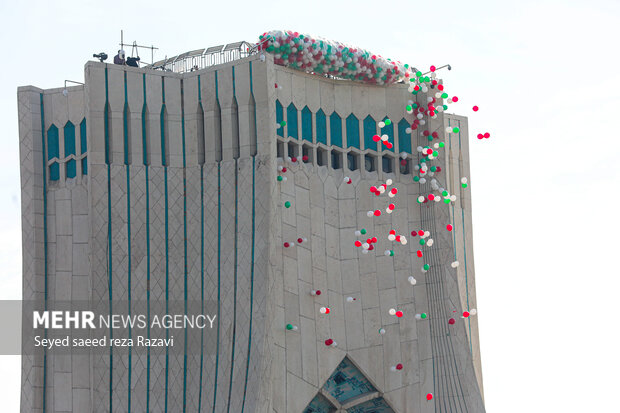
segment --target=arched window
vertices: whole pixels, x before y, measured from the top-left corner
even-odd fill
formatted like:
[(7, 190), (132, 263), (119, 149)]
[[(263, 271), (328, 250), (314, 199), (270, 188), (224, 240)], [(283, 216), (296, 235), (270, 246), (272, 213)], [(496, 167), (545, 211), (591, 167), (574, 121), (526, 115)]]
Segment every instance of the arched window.
[(360, 140), (359, 121), (355, 115), (351, 114), (346, 118), (346, 123), (347, 147), (352, 147), (360, 149)]
[[(47, 142), (48, 146), (48, 161), (54, 158), (59, 158), (59, 137), (58, 128), (52, 124), (48, 130), (47, 134), (48, 136)], [(56, 161), (49, 165), (49, 177), (50, 181), (55, 181), (59, 180), (59, 163)]]
[(302, 139), (303, 139), (309, 142), (313, 142), (312, 116), (310, 109), (306, 106), (302, 110)]
[(376, 135), (377, 126), (375, 121), (370, 115), (365, 118), (363, 122), (364, 136), (364, 145), (365, 149), (369, 149), (376, 150), (377, 148), (377, 143), (373, 141), (373, 136)]
[[(73, 123), (69, 121), (65, 124), (64, 129), (64, 156), (65, 158), (76, 153), (75, 127)], [(76, 163), (75, 159), (69, 159), (66, 163), (66, 178), (75, 178), (76, 174)]]
[(399, 152), (406, 152), (410, 154), (412, 153), (411, 137), (411, 133), (407, 133), (406, 131), (410, 126), (409, 122), (403, 118), (398, 124)]
[[(81, 156), (87, 153), (86, 119), (84, 118), (80, 124), (80, 146)], [(82, 175), (87, 175), (88, 171), (87, 166), (87, 156), (84, 156), (81, 161), (82, 171)]]
[(317, 139), (317, 143), (327, 144), (326, 115), (320, 108), (316, 115), (316, 121)]
[(337, 112), (333, 112), (330, 116), (330, 131), (331, 145), (341, 147), (342, 149), (342, 120), (340, 116), (339, 116)]
[[(392, 147), (388, 150), (394, 152), (395, 148), (394, 147), (394, 124), (392, 121), (389, 125), (385, 125), (381, 130), (381, 135), (388, 135), (388, 142), (392, 143)], [(383, 149), (387, 149), (386, 145), (382, 145), (381, 151)]]
[(287, 108), (287, 136), (296, 138), (297, 140), (299, 136), (298, 125), (298, 110), (292, 102)]

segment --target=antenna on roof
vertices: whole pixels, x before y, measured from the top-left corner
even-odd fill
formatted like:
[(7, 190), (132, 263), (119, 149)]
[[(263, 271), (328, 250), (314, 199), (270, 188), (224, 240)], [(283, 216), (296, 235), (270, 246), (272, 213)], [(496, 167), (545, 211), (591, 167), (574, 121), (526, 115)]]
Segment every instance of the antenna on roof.
[(154, 45), (148, 46), (140, 45), (139, 46), (135, 40), (132, 44), (128, 44), (124, 43), (123, 36), (123, 30), (121, 30), (121, 37), (120, 46), (123, 50), (124, 46), (131, 46), (132, 48), (132, 52), (131, 54), (132, 58), (135, 50), (137, 56), (138, 54), (138, 50), (139, 48), (150, 49), (151, 51), (151, 62), (149, 63), (144, 63), (147, 64), (152, 64), (154, 60), (154, 50), (158, 50), (158, 48), (153, 46)]

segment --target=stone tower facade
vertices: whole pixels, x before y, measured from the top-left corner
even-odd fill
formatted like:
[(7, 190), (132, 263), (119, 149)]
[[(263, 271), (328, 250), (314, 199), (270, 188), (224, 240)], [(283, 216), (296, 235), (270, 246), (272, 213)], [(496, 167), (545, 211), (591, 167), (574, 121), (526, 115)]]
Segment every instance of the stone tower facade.
[[(476, 307), (470, 195), (459, 183), (469, 172), (467, 118), (442, 113), (427, 125), (445, 144), (436, 178), (458, 200), (449, 204), (417, 201), (419, 195), (431, 192), (430, 185), (412, 181), (420, 155), (415, 147), (429, 143), (419, 131), (405, 133), (411, 120), (403, 108), (410, 96), (405, 85), (373, 86), (307, 74), (275, 65), (271, 56), (253, 56), (185, 74), (87, 62), (84, 86), (43, 90), (28, 85), (18, 90), (22, 195), (24, 299), (50, 303), (56, 300), (86, 300), (98, 305), (116, 302), (169, 300), (213, 302), (217, 309), (217, 327), (199, 344), (199, 350), (167, 355), (164, 350), (154, 350), (148, 355), (117, 351), (101, 354), (50, 355), (44, 352), (22, 356), (22, 412), (360, 412), (484, 412), (477, 318), (460, 318), (462, 312)], [(394, 213), (368, 218), (367, 211), (386, 208), (386, 196), (377, 197), (368, 189), (391, 179), (398, 190)], [(377, 123), (387, 118), (394, 122), (385, 130), (394, 149), (382, 151), (371, 137), (378, 132)], [(360, 227), (380, 239), (367, 255), (354, 245)], [(430, 231), (435, 244), (417, 258), (418, 238), (408, 235), (418, 229)], [(410, 238), (407, 245), (395, 245), (385, 237), (392, 228)], [(445, 126), (459, 126), (461, 132), (444, 136)], [(391, 307), (403, 311), (403, 317), (391, 316)]]

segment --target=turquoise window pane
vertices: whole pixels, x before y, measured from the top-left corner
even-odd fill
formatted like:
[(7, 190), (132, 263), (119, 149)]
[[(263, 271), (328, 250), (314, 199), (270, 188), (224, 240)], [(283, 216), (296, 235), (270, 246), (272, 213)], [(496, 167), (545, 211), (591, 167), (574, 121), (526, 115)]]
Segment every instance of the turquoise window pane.
[[(59, 158), (59, 137), (58, 128), (53, 124), (48, 130), (48, 161), (54, 158)], [(55, 162), (50, 165), (49, 170), (49, 177), (50, 181), (54, 181), (59, 180), (59, 166), (58, 162)]]
[[(76, 145), (75, 134), (75, 127), (72, 122), (68, 122), (64, 127), (64, 156), (75, 155), (76, 150), (75, 149)], [(72, 159), (67, 161), (66, 168), (66, 174), (67, 178), (75, 178), (76, 174), (76, 161)]]
[(377, 128), (375, 120), (371, 116), (367, 116), (363, 121), (364, 137), (364, 143), (365, 149), (369, 149), (376, 150), (377, 148), (377, 143), (373, 141), (373, 136), (377, 134), (376, 130)]
[(398, 124), (399, 149), (400, 152), (406, 152), (410, 154), (412, 153), (411, 134), (406, 132), (406, 129), (410, 127), (410, 125), (404, 117)]
[(327, 144), (326, 116), (320, 108), (316, 115), (317, 142), (320, 143)]
[(298, 126), (298, 110), (292, 102), (287, 108), (287, 133), (289, 137), (293, 137), (298, 139), (299, 135)]
[[(284, 120), (283, 117), (283, 108), (279, 100), (276, 100), (276, 121), (279, 125)], [(283, 137), (283, 128), (278, 126), (277, 131), (277, 135)]]
[[(80, 124), (80, 134), (81, 150), (81, 154), (83, 154), (87, 153), (87, 143), (86, 126), (86, 122), (85, 117)], [(85, 157), (81, 159), (82, 168), (82, 172), (85, 176), (87, 173), (87, 158)]]
[(359, 120), (352, 114), (347, 117), (346, 122), (347, 146), (356, 148), (360, 149), (360, 141)]
[(330, 129), (331, 145), (340, 147), (341, 148), (343, 147), (342, 142), (342, 120), (340, 116), (334, 111), (330, 116)]
[(313, 142), (312, 119), (312, 114), (309, 108), (307, 106), (302, 109), (302, 139), (303, 139), (309, 142)]

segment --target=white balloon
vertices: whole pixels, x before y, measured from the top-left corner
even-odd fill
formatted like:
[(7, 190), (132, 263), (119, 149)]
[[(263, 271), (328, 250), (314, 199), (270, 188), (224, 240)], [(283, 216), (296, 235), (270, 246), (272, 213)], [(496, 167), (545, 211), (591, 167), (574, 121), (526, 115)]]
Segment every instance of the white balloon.
[(429, 239), (426, 243), (427, 246), (430, 247), (434, 244), (434, 240), (433, 239)]
[(390, 308), (388, 312), (391, 316), (392, 314), (392, 316), (396, 314), (396, 310), (394, 308)]
[(348, 300), (346, 301), (350, 303), (354, 301), (354, 298), (350, 296), (349, 297), (348, 296), (346, 300)]
[(451, 267), (453, 268), (457, 268), (459, 265), (460, 264), (459, 261), (455, 261), (451, 263)]
[(424, 196), (419, 196), (418, 198), (418, 202), (422, 203), (423, 201), (424, 203), (424, 198), (425, 200)]
[(452, 128), (453, 127), (449, 126), (447, 127), (446, 127), (445, 131), (447, 132), (445, 133), (450, 133), (452, 132)]
[(380, 328), (379, 330), (379, 334), (383, 335), (384, 333), (385, 335), (386, 330), (384, 328)]
[(412, 285), (416, 285), (417, 281), (413, 276), (409, 276), (408, 279), (409, 283)]
[(372, 217), (374, 214), (374, 212), (372, 211), (368, 211), (367, 213), (367, 217)]
[(380, 128), (384, 128), (385, 127), (385, 123), (382, 121), (381, 120), (378, 124), (379, 129)]
[(419, 313), (415, 315), (415, 317), (417, 320), (421, 320), (421, 313), (420, 315)]
[(424, 184), (426, 183), (426, 179), (425, 178), (421, 178), (419, 182), (420, 184)]
[(389, 234), (388, 236), (388, 240), (390, 241), (394, 241), (396, 237), (394, 234)]
[(387, 185), (389, 186), (392, 185), (393, 181), (392, 179), (387, 179), (386, 184)]
[(424, 238), (428, 237), (430, 236), (430, 232), (429, 231), (425, 231), (424, 234)]
[(355, 233), (356, 236), (360, 236), (362, 235), (361, 232), (362, 231), (356, 230)]
[(475, 315), (477, 314), (477, 310), (476, 309), (472, 309), (469, 311), (470, 315)]
[(461, 179), (461, 183), (464, 184), (466, 184), (468, 181), (466, 177), (462, 177)]

